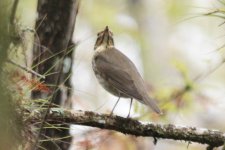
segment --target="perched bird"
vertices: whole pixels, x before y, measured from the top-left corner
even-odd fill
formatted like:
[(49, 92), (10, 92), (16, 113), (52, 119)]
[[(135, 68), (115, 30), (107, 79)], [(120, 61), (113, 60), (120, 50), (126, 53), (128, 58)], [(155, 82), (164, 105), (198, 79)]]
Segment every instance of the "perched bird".
[[(131, 60), (118, 50), (114, 46), (113, 34), (106, 25), (105, 29), (97, 34), (97, 39), (94, 48), (94, 54), (92, 60), (92, 67), (97, 78), (100, 83), (104, 88), (106, 90), (112, 94), (119, 97), (111, 113), (112, 113), (120, 98), (120, 97), (129, 98), (131, 99), (130, 108), (131, 109), (132, 102), (133, 98), (146, 105), (150, 107), (157, 113), (162, 114), (156, 103), (152, 98), (150, 98), (146, 89), (145, 84), (142, 78), (137, 69)], [(130, 109), (129, 111), (128, 118), (130, 114)]]

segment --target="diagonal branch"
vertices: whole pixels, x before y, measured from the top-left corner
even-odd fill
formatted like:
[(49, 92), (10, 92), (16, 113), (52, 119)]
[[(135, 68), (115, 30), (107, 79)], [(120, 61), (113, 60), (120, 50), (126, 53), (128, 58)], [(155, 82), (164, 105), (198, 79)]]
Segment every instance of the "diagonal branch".
[[(100, 114), (93, 112), (87, 111), (83, 111), (79, 110), (79, 111), (66, 110), (59, 108), (51, 108), (50, 113), (49, 111), (49, 116), (46, 121), (50, 123), (63, 123), (61, 122), (72, 124), (82, 125), (104, 129), (114, 130), (122, 133), (127, 134), (138, 136), (152, 137), (162, 139), (185, 140), (183, 141), (196, 142), (202, 144), (206, 144), (211, 147), (215, 147), (222, 146), (225, 140), (225, 133), (219, 131), (193, 127), (180, 126), (169, 124), (161, 125), (163, 124), (147, 123), (143, 123), (132, 119), (116, 116), (112, 116), (104, 114)], [(34, 123), (41, 120), (43, 111), (33, 111), (27, 121)]]

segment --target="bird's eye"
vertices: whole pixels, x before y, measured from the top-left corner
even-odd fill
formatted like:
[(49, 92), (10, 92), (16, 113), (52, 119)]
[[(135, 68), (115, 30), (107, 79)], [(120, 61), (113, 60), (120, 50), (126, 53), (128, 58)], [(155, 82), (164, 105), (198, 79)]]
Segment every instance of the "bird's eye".
[(97, 36), (101, 36), (103, 32), (103, 31), (100, 32), (99, 33), (98, 31)]

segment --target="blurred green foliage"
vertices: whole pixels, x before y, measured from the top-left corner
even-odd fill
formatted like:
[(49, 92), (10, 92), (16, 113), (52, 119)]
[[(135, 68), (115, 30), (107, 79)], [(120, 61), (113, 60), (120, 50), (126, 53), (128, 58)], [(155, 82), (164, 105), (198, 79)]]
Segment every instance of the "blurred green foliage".
[(172, 0), (170, 0), (165, 3), (166, 5), (166, 13), (170, 19), (177, 20), (179, 18), (183, 17), (184, 15), (187, 11), (188, 7), (187, 8), (188, 2), (188, 1)]

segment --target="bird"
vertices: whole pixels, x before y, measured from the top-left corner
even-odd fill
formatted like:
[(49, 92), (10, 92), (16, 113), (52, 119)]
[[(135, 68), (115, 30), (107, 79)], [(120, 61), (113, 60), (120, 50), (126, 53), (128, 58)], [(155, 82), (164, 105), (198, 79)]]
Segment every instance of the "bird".
[(119, 97), (115, 105), (112, 110), (111, 115), (121, 97), (124, 98), (131, 98), (130, 105), (129, 113), (127, 117), (129, 119), (133, 99), (138, 100), (139, 102), (148, 106), (154, 111), (159, 114), (163, 114), (162, 113), (154, 99), (149, 96), (144, 81), (133, 62), (124, 54), (115, 48), (114, 44), (113, 33), (110, 31), (108, 26), (106, 26), (105, 29), (97, 33), (97, 39), (94, 46), (94, 53), (92, 59), (92, 68), (97, 79), (104, 89), (113, 95)]

